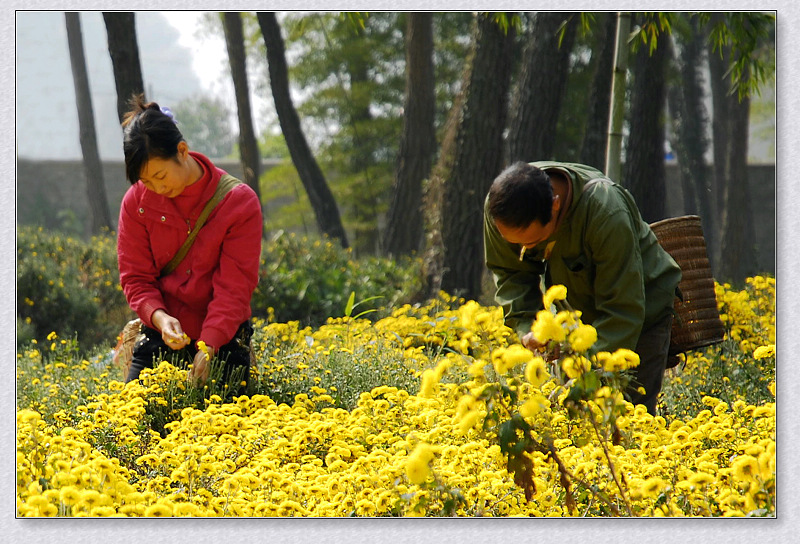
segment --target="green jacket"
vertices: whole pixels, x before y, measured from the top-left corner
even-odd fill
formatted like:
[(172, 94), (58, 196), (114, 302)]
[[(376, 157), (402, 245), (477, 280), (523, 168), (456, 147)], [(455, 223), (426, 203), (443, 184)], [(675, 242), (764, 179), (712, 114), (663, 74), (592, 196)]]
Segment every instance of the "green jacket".
[[(563, 283), (567, 289), (567, 302), (582, 313), (582, 321), (593, 325), (599, 334), (596, 349), (610, 351), (620, 348), (634, 349), (641, 332), (672, 312), (677, 287), (681, 277), (680, 267), (661, 246), (647, 223), (643, 221), (632, 195), (594, 168), (578, 164), (551, 162), (532, 162), (545, 171), (555, 169), (565, 174), (572, 184), (572, 200), (558, 229), (549, 239), (527, 251), (520, 262), (521, 246), (504, 241), (484, 206), (484, 236), (486, 265), (493, 274), (497, 291), (494, 299), (504, 308), (505, 323), (521, 337), (530, 331), (536, 314), (542, 307), (542, 288)], [(545, 248), (553, 242), (549, 258), (545, 261)], [(589, 180), (599, 180), (585, 188)]]

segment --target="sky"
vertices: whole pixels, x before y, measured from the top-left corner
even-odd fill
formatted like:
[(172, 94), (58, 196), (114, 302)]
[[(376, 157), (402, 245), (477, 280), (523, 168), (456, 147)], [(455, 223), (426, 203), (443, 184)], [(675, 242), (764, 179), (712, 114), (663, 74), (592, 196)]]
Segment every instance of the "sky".
[[(37, 159), (81, 159), (79, 128), (73, 80), (68, 50), (64, 16), (63, 12), (48, 11), (28, 12), (18, 11), (15, 18), (15, 62), (16, 148), (18, 157)], [(157, 12), (137, 12), (137, 38), (146, 94), (165, 106), (202, 92), (201, 76), (195, 72), (191, 46), (181, 46), (182, 34)], [(100, 158), (105, 160), (122, 158), (121, 135), (116, 106), (116, 92), (111, 61), (108, 51), (105, 26), (100, 12), (80, 12), (80, 19)], [(221, 79), (222, 69), (219, 64), (206, 68), (208, 85)]]
[[(15, 17), (15, 69), (16, 131), (17, 157), (29, 159), (80, 159), (79, 129), (63, 12), (49, 11), (18, 11)], [(235, 127), (238, 122), (232, 81), (229, 74), (226, 45), (222, 35), (202, 34), (200, 21), (205, 11), (136, 11), (136, 28), (146, 96), (164, 106), (174, 105), (182, 100), (201, 93), (223, 98), (231, 111), (231, 124)], [(120, 130), (116, 112), (116, 94), (104, 23), (100, 11), (80, 12), (81, 24), (100, 155), (102, 160), (121, 159)], [(270, 105), (264, 98), (253, 96), (251, 83), (251, 101), (256, 130), (261, 130), (263, 113)]]
[(207, 12), (200, 11), (191, 11), (177, 10), (171, 11), (159, 12), (181, 35), (177, 43), (189, 49), (192, 55), (192, 68), (198, 76), (212, 72), (214, 77), (200, 80), (206, 90), (217, 92), (232, 92), (231, 85), (225, 85), (221, 80), (223, 76), (227, 78), (223, 68), (227, 60), (225, 43), (221, 36), (204, 35), (198, 31), (201, 17)]

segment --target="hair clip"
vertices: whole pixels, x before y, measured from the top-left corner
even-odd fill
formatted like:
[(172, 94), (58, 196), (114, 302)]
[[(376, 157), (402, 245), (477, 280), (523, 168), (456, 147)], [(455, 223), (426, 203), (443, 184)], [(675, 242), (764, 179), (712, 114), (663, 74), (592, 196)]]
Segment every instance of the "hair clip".
[(172, 111), (169, 107), (160, 107), (160, 111), (169, 118), (177, 125), (178, 124)]

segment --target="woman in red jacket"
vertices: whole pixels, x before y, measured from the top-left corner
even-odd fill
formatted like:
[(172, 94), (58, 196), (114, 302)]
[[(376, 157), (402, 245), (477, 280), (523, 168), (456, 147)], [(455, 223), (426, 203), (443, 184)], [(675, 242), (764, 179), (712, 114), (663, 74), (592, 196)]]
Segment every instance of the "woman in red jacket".
[(222, 363), (222, 380), (241, 394), (249, 375), (251, 324), (250, 299), (257, 284), (261, 250), (262, 218), (260, 203), (254, 191), (242, 182), (230, 190), (211, 212), (186, 255), (175, 270), (165, 275), (161, 272), (184, 242), (205, 205), (212, 196), (224, 172), (203, 155), (190, 151), (170, 111), (136, 96), (123, 122), (126, 175), (131, 184), (122, 201), (118, 226), (118, 259), (122, 289), (130, 306), (143, 322), (144, 338), (135, 345), (127, 381), (136, 380), (142, 370), (164, 360), (191, 365), (190, 376), (199, 383), (207, 381), (213, 358)]

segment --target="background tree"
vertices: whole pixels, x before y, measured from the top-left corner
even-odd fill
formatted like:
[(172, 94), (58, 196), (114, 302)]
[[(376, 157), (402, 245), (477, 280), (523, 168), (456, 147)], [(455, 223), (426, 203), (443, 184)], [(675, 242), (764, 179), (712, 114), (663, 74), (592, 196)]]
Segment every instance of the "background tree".
[(135, 12), (103, 12), (104, 23), (107, 30), (108, 48), (111, 59), (117, 95), (117, 107), (120, 124), (130, 107), (129, 101), (134, 94), (144, 94), (144, 86), (139, 54), (135, 22)]
[(234, 131), (231, 125), (231, 112), (226, 101), (221, 97), (202, 93), (194, 95), (175, 104), (172, 109), (181, 131), (189, 143), (192, 149), (216, 159), (228, 157), (232, 154), (235, 142)]
[(380, 238), (379, 219), (386, 211), (398, 149), (398, 136), (402, 131), (402, 112), (404, 84), (403, 71), (404, 59), (403, 24), (406, 14), (394, 13), (313, 13), (286, 17), (285, 27), (292, 40), (291, 55), (299, 60), (292, 66), (291, 75), (298, 86), (307, 90), (298, 110), (311, 129), (320, 134), (315, 145), (320, 162), (326, 170), (336, 173), (331, 185), (342, 205), (343, 220), (351, 236), (351, 241), (356, 255), (377, 253)]
[(423, 237), (422, 192), (423, 180), (428, 178), (437, 146), (434, 120), (435, 108), (435, 94), (433, 52), (433, 14), (425, 12), (413, 12), (406, 15), (406, 82), (404, 116), (391, 203), (387, 216), (383, 247), (385, 253), (391, 255), (406, 255), (420, 250)]
[(508, 139), (508, 164), (517, 161), (552, 160), (555, 147), (557, 125), (568, 78), (570, 57), (579, 21), (579, 14), (562, 12), (539, 12), (529, 16), (531, 21), (525, 36), (525, 43), (519, 72), (513, 92)]
[(441, 254), (442, 260), (430, 259), (427, 273), (430, 292), (434, 294), (440, 289), (469, 298), (479, 298), (485, 269), (482, 247), (482, 226), (483, 202), (491, 182), (503, 166), (503, 133), (506, 126), (516, 27), (510, 14), (502, 16), (481, 13), (476, 15), (472, 54), (468, 57), (462, 94), (452, 111), (451, 136), (445, 138), (435, 170), (434, 183), (441, 184), (440, 221), (442, 248), (429, 247), (429, 255)]
[(631, 14), (626, 12), (617, 12), (616, 17), (614, 47), (614, 57), (609, 114), (608, 135), (606, 143), (605, 166), (603, 170), (611, 179), (621, 180), (622, 145), (623, 137), (623, 127), (625, 116), (625, 99), (627, 83), (629, 49), (628, 40), (631, 21)]
[(756, 273), (756, 258), (755, 233), (747, 172), (748, 141), (745, 136), (749, 131), (749, 117), (750, 95), (774, 68), (774, 52), (764, 51), (764, 44), (773, 41), (774, 23), (767, 14), (751, 13), (714, 13), (708, 22), (710, 42), (709, 61), (714, 119), (712, 124), (714, 161), (712, 183), (721, 239), (713, 253), (718, 264), (714, 274), (722, 280), (744, 278)]
[(111, 229), (112, 225), (106, 193), (103, 171), (98, 150), (93, 108), (84, 51), (80, 15), (74, 12), (65, 12), (65, 20), (69, 52), (75, 92), (80, 132), (79, 137), (82, 151), (87, 193), (87, 199), (91, 212), (91, 233), (98, 234), (105, 228)]
[(300, 176), (315, 214), (317, 224), (321, 232), (339, 241), (343, 247), (350, 247), (343, 227), (336, 202), (318, 165), (312, 154), (304, 135), (297, 112), (294, 107), (290, 94), (284, 43), (279, 25), (275, 14), (270, 12), (258, 12), (257, 17), (267, 51), (267, 56), (272, 93), (283, 133), (294, 164)]
[[(408, 13), (334, 14), (336, 13), (289, 14), (281, 21), (286, 33), (287, 57), (293, 60), (289, 73), (293, 84), (304, 91), (296, 95), (295, 102), (310, 144), (323, 170), (330, 173), (330, 185), (341, 207), (343, 220), (357, 254), (371, 253), (375, 250), (376, 232), (384, 241), (389, 222), (386, 215), (390, 206), (406, 110), (405, 43)], [(437, 141), (441, 138), (447, 115), (460, 88), (464, 62), (469, 46), (471, 14), (464, 12), (431, 12), (433, 29), (434, 111), (433, 120)], [(266, 178), (275, 191), (280, 190), (271, 170)], [(370, 78), (353, 77), (365, 68)], [(396, 225), (413, 229), (412, 221)], [(279, 214), (283, 216), (288, 208), (280, 208)], [(357, 165), (369, 164), (366, 170)]]
[(650, 40), (651, 47), (639, 46), (634, 54), (632, 70), (631, 101), (629, 115), (629, 135), (625, 149), (624, 173), (621, 181), (630, 191), (637, 203), (643, 219), (649, 223), (666, 218), (665, 130), (664, 115), (666, 100), (666, 67), (670, 52), (670, 35), (662, 32), (656, 47), (654, 40), (656, 31), (651, 27), (658, 25), (664, 30), (664, 21), (640, 15), (637, 23), (642, 26), (641, 36)]
[(683, 213), (701, 216), (707, 248), (715, 247), (716, 223), (711, 204), (711, 189), (706, 157), (710, 144), (707, 132), (710, 123), (708, 111), (705, 106), (704, 71), (707, 65), (705, 51), (706, 34), (700, 30), (698, 18), (684, 15), (677, 18), (673, 35), (675, 42), (673, 50), (674, 74), (674, 82), (669, 86), (668, 97), (672, 134), (670, 142), (677, 159), (683, 196)]
[(245, 181), (256, 193), (260, 197), (260, 189), (259, 182), (261, 170), (261, 162), (257, 139), (252, 118), (246, 62), (247, 58), (246, 53), (242, 20), (239, 12), (223, 12), (221, 16), (236, 100), (239, 131), (239, 150)]
[(592, 27), (594, 37), (591, 50), (593, 73), (588, 92), (587, 118), (584, 124), (585, 128), (581, 146), (579, 162), (595, 167), (601, 171), (605, 169), (605, 164), (611, 95), (611, 84), (614, 61), (614, 48), (617, 24), (616, 14), (612, 12), (598, 14), (596, 21)]

